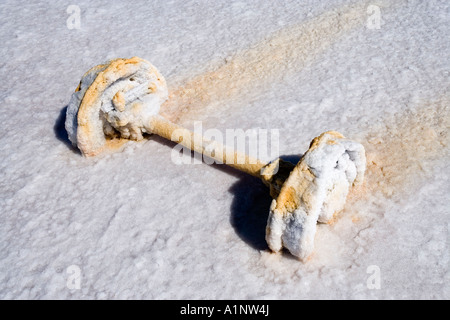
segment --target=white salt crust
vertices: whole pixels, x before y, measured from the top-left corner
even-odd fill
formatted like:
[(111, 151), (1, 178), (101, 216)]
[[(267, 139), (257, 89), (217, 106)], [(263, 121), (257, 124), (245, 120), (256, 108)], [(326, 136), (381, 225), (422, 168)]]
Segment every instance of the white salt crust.
[[(161, 104), (167, 99), (168, 91), (164, 78), (159, 73), (148, 61), (135, 57), (130, 59), (117, 59), (95, 67), (88, 71), (82, 78), (78, 89), (73, 94), (67, 109), (65, 126), (70, 140), (74, 146), (78, 147), (84, 155), (96, 155), (101, 151), (106, 143), (106, 138), (118, 136), (126, 139), (139, 140), (143, 138), (142, 134), (149, 133), (149, 125), (151, 117), (158, 114)], [(88, 100), (85, 104), (86, 111), (80, 116), (80, 108), (85, 101), (87, 92), (96, 98)], [(88, 129), (80, 131), (80, 117)]]
[[(354, 185), (359, 185), (363, 182), (366, 165), (366, 160), (364, 148), (362, 144), (343, 138), (337, 131), (323, 134), (314, 140), (310, 148), (305, 154), (285, 182), (277, 199), (272, 201), (266, 231), (266, 240), (271, 250), (276, 252), (285, 247), (292, 254), (302, 260), (306, 259), (313, 253), (317, 222), (328, 222), (343, 209), (349, 189)], [(276, 201), (285, 201), (281, 206)], [(295, 203), (294, 209), (291, 204)]]

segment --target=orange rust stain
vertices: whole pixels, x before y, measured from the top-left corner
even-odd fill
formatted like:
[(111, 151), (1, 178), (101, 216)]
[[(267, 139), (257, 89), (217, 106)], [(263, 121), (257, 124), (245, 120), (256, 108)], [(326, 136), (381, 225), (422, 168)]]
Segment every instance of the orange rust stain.
[(213, 102), (224, 102), (239, 96), (241, 103), (250, 98), (251, 94), (260, 92), (275, 82), (279, 81), (285, 76), (298, 72), (317, 58), (335, 42), (353, 28), (364, 25), (366, 15), (364, 5), (352, 5), (332, 10), (301, 24), (290, 26), (276, 32), (250, 48), (237, 53), (230, 59), (206, 72), (189, 79), (178, 87), (170, 88), (169, 100), (161, 107), (161, 114), (176, 122), (186, 115), (191, 113), (202, 112), (204, 108)]
[[(309, 168), (306, 164), (301, 162), (294, 168), (289, 177), (291, 182), (288, 184), (284, 184), (280, 191), (277, 201), (276, 209), (284, 214), (288, 212), (292, 212), (297, 209), (300, 205), (304, 205), (305, 207), (309, 207), (312, 202), (312, 195), (308, 189), (315, 177)], [(295, 176), (298, 179), (294, 179)]]
[[(364, 184), (358, 187), (352, 188), (348, 194), (346, 208), (358, 208), (357, 202), (365, 207), (369, 196), (377, 194), (386, 199), (412, 191), (421, 184), (425, 183), (429, 177), (432, 167), (436, 160), (443, 157), (449, 157), (450, 135), (450, 96), (445, 96), (433, 101), (416, 107), (414, 111), (408, 111), (385, 119), (382, 123), (371, 128), (362, 142), (366, 149), (367, 165)], [(352, 211), (351, 220), (355, 223), (359, 222), (362, 218), (356, 209)]]
[(292, 212), (297, 208), (299, 207), (299, 201), (295, 187), (289, 186), (281, 192), (277, 200), (277, 208), (278, 210), (282, 210), (282, 212)]
[(425, 179), (433, 160), (448, 154), (450, 122), (450, 100), (448, 96), (439, 100), (417, 108), (417, 111), (407, 112), (386, 120), (383, 125), (368, 134), (368, 141), (365, 145), (367, 157), (367, 188), (371, 191), (378, 190), (388, 197), (398, 192), (406, 190), (410, 186), (417, 184), (421, 177)]
[(105, 149), (107, 150), (114, 151), (122, 148), (126, 143), (130, 141), (129, 139), (115, 138), (111, 139), (107, 139), (106, 142)]

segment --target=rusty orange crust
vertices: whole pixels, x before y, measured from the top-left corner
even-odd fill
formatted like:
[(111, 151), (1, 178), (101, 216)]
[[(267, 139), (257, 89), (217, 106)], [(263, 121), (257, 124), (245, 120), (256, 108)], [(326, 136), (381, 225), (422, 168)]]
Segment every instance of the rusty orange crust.
[(136, 57), (135, 57), (130, 59), (117, 59), (112, 61), (107, 68), (99, 73), (94, 81), (87, 90), (79, 107), (77, 118), (78, 122), (77, 135), (78, 146), (79, 148), (85, 156), (95, 156), (102, 152), (107, 142), (103, 141), (103, 146), (93, 146), (93, 128), (90, 119), (94, 116), (92, 113), (92, 107), (99, 98), (106, 88), (111, 79), (106, 78), (114, 75), (116, 79), (125, 74), (129, 71), (128, 65), (134, 65), (140, 62), (142, 60)]
[[(301, 160), (294, 169), (289, 176), (288, 180), (293, 181), (298, 181), (297, 185), (290, 185), (286, 184), (282, 187), (279, 195), (277, 201), (276, 210), (283, 214), (296, 210), (301, 204), (302, 201), (306, 204), (310, 203), (311, 198), (311, 194), (307, 190), (311, 183), (315, 177), (306, 164)], [(303, 177), (300, 179), (290, 179), (294, 175)]]
[[(313, 139), (311, 143), (308, 151), (316, 149), (321, 141), (325, 135), (330, 135), (335, 138), (337, 139), (341, 139), (345, 138), (342, 134), (336, 131), (328, 131), (321, 134), (321, 135)], [(338, 143), (334, 140), (328, 140), (327, 143), (328, 144), (332, 145)]]
[[(77, 134), (77, 141), (78, 147), (86, 157), (98, 155), (106, 149), (117, 145), (119, 140), (122, 146), (128, 139), (117, 138), (115, 142), (108, 142), (106, 138), (98, 134), (95, 121), (99, 116), (98, 111), (94, 106), (108, 86), (116, 80), (136, 72), (139, 67), (138, 64), (147, 62), (139, 57), (134, 57), (129, 59), (116, 59), (111, 61), (104, 70), (99, 72), (95, 80), (86, 91), (79, 108), (77, 116), (78, 123)], [(149, 66), (149, 71), (159, 75), (158, 71), (153, 66)], [(105, 65), (98, 65), (92, 69), (100, 69), (105, 67)], [(114, 102), (120, 105), (123, 101), (120, 101), (118, 96)], [(158, 81), (162, 83), (166, 81), (163, 78), (158, 76)]]
[[(86, 77), (89, 73), (93, 72), (106, 68), (107, 66), (106, 64), (103, 64), (95, 66), (90, 69), (84, 74), (82, 78)], [(80, 81), (78, 86), (75, 90), (75, 92), (77, 92), (81, 90), (81, 81)]]
[(114, 96), (112, 100), (114, 107), (121, 112), (125, 110), (125, 106), (126, 102), (125, 99), (123, 92), (119, 91)]
[(105, 147), (104, 149), (112, 151), (121, 149), (129, 140), (128, 139), (118, 138), (114, 138), (110, 139), (107, 139), (106, 142)]
[[(285, 184), (282, 188), (278, 197), (277, 200), (276, 210), (281, 213), (284, 214), (288, 212), (292, 212), (299, 208), (302, 203), (308, 208), (313, 199), (312, 190), (308, 190), (315, 177), (306, 163), (304, 163), (302, 158), (288, 177), (291, 178), (293, 174), (302, 178), (296, 179), (287, 179), (290, 181), (299, 181), (294, 185), (289, 185)], [(337, 139), (343, 139), (344, 137), (341, 133), (334, 131), (328, 131), (323, 133), (319, 136), (313, 139), (307, 152), (310, 152), (318, 148), (325, 135), (330, 135)], [(325, 143), (332, 144), (336, 144), (336, 140), (329, 140)]]

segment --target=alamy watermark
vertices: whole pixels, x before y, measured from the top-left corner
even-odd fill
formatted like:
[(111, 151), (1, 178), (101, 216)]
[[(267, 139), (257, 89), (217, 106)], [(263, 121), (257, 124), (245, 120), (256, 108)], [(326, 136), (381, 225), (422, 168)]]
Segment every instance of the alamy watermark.
[(372, 5), (368, 6), (366, 11), (368, 16), (367, 19), (366, 25), (368, 29), (380, 29), (381, 27), (382, 20), (381, 19), (381, 10), (379, 6), (370, 4)]
[(70, 265), (66, 270), (67, 278), (66, 283), (66, 287), (71, 290), (79, 290), (81, 287), (81, 270), (79, 266), (77, 265)]
[[(225, 132), (215, 128), (208, 129), (203, 131), (202, 122), (198, 121), (194, 123), (193, 135), (188, 130), (175, 130), (172, 136), (172, 141), (184, 141), (175, 146), (172, 151), (171, 156), (172, 161), (176, 164), (199, 164), (203, 162), (210, 164), (216, 163), (219, 164), (256, 164), (259, 159), (275, 159), (279, 157), (279, 129), (264, 129), (260, 128), (250, 129), (226, 129)], [(191, 156), (191, 149), (202, 152), (194, 153), (194, 157)]]
[(79, 6), (75, 5), (69, 5), (66, 10), (67, 14), (69, 14), (69, 16), (66, 21), (66, 25), (69, 30), (75, 29), (77, 30), (81, 29), (81, 11)]
[(371, 265), (367, 267), (366, 272), (366, 273), (371, 275), (367, 278), (366, 283), (368, 289), (380, 289), (381, 287), (381, 271), (379, 266), (375, 265)]

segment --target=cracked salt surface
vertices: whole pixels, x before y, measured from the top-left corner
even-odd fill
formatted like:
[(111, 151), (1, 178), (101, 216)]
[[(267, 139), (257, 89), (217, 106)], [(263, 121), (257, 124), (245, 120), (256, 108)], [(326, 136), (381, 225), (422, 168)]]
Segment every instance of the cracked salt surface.
[[(291, 299), (312, 298), (449, 298), (448, 242), (449, 212), (449, 62), (449, 4), (442, 1), (379, 2), (382, 21), (380, 29), (367, 29), (367, 3), (354, 1), (290, 2), (275, 6), (270, 2), (249, 3), (173, 0), (152, 7), (141, 1), (131, 3), (76, 1), (81, 10), (81, 30), (66, 28), (66, 3), (55, 1), (50, 4), (3, 1), (0, 5), (4, 14), (0, 35), (3, 42), (0, 69), (9, 79), (1, 83), (0, 192), (0, 298), (8, 298), (245, 298)], [(280, 130), (280, 154), (293, 160), (306, 151), (310, 140), (325, 130), (334, 129), (363, 144), (367, 152), (367, 170), (365, 187), (349, 195), (345, 209), (332, 225), (318, 224), (313, 258), (303, 264), (287, 253), (273, 254), (268, 251), (263, 236), (271, 200), (267, 189), (256, 179), (219, 165), (174, 165), (170, 160), (172, 144), (154, 136), (139, 143), (128, 143), (122, 152), (88, 160), (71, 148), (64, 129), (64, 109), (85, 70), (111, 58), (140, 56), (150, 61), (165, 76), (174, 99), (162, 110), (188, 128), (197, 120), (202, 121), (204, 128), (276, 128)], [(70, 289), (68, 267), (79, 266), (80, 288)], [(380, 289), (369, 289), (370, 266), (379, 266)]]

